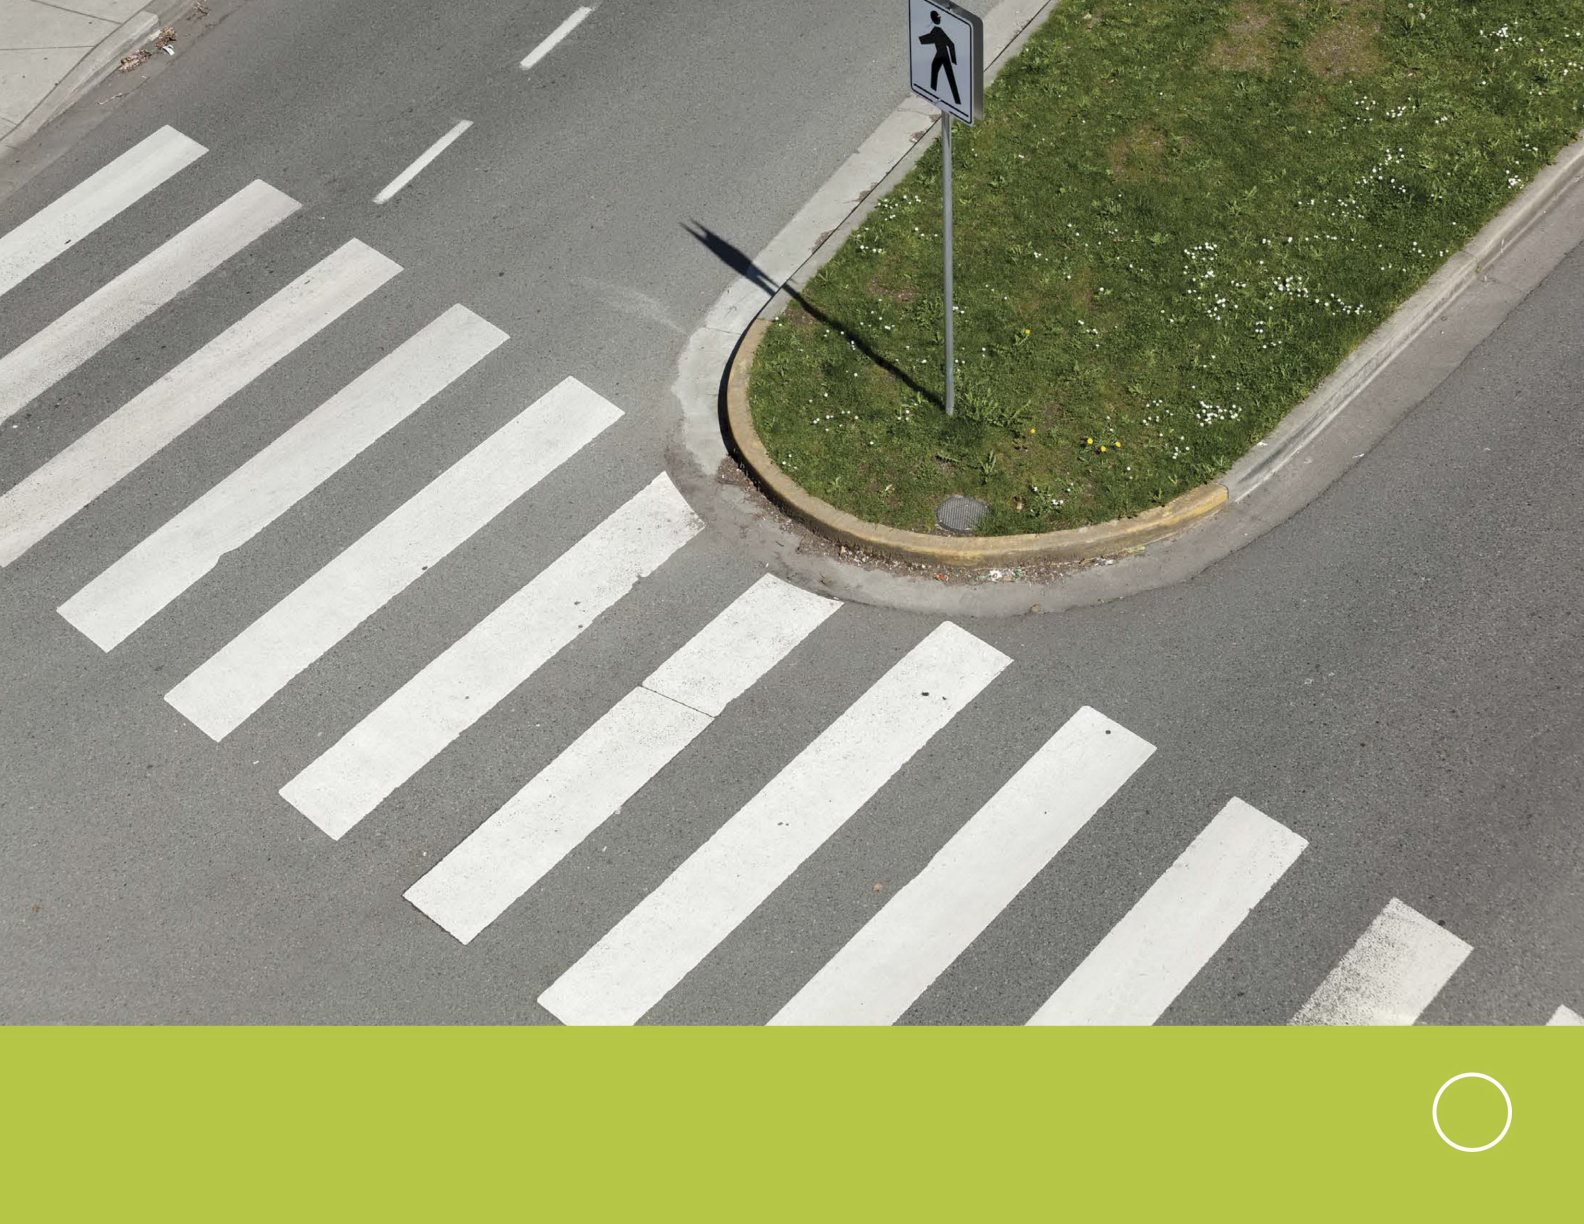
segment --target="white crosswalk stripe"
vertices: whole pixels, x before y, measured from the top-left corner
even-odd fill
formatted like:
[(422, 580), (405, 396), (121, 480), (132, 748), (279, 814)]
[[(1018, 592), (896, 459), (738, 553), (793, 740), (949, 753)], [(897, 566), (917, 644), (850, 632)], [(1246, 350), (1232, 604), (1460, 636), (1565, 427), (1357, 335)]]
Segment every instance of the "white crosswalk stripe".
[(281, 790), (283, 797), (331, 837), (339, 839), (380, 802), (505, 697), (606, 610), (692, 538), (704, 526), (663, 474), (576, 544), (415, 676)]
[(1584, 1025), (1584, 1017), (1566, 1006), (1559, 1006), (1556, 1011), (1548, 1022), (1549, 1026), (1575, 1026)]
[(205, 154), (206, 148), (168, 126), (162, 127), (0, 238), (0, 295), (5, 294), (77, 242), (86, 237)]
[(1472, 951), (1472, 946), (1394, 897), (1294, 1017), (1293, 1025), (1412, 1025)]
[(1233, 798), (1028, 1021), (1037, 1025), (1153, 1025), (1307, 846), (1306, 840), (1241, 800)]
[(575, 1024), (633, 1024), (643, 1017), (1011, 662), (1007, 657), (948, 621), (941, 625), (865, 693), (670, 876), (539, 997), (539, 1002), (562, 1021)]
[(60, 607), (62, 616), (103, 649), (109, 651), (206, 574), (226, 554), (246, 542), (505, 341), (506, 334), (458, 305), (404, 343), (143, 541)]
[(950, 966), (1150, 756), (1154, 747), (1087, 706), (1071, 718), (940, 851), (770, 1022), (776, 1025), (835, 1025), (892, 1024)]
[(570, 377), (479, 445), (242, 632), (167, 694), (167, 701), (214, 740), (222, 740), (318, 658), (620, 417), (616, 406)]
[(0, 422), (8, 419), (44, 391), (298, 209), (299, 203), (261, 181), (254, 181), (0, 359)]
[(11, 563), (242, 388), (396, 275), (400, 266), (354, 239), (288, 285), (0, 497), (0, 567)]
[(840, 606), (837, 602), (807, 593), (769, 576), (762, 578), (612, 709), (407, 892), (408, 900), (463, 943), (470, 942), (693, 741), (735, 698), (747, 690)]

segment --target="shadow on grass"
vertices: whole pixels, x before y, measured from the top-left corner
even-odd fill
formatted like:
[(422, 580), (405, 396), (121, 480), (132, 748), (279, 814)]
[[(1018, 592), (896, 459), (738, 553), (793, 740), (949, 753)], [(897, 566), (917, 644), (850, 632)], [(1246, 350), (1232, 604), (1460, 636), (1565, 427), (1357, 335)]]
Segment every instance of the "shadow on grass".
[(793, 301), (815, 320), (827, 326), (852, 343), (873, 363), (890, 373), (910, 389), (938, 408), (944, 406), (942, 396), (924, 387), (909, 373), (878, 353), (864, 338), (842, 322), (832, 318), (815, 306), (798, 290), (776, 283), (742, 250), (700, 222), (694, 220), (683, 224), (683, 228), (734, 272), (772, 297), (784, 290)]

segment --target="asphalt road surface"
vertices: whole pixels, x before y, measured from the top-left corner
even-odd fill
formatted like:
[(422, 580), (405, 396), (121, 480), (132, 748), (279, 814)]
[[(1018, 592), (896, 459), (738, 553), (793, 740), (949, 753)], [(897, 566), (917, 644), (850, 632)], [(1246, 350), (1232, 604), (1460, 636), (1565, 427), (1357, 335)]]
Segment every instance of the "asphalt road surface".
[[(1584, 261), (1571, 252), (1404, 421), (1303, 509), (1191, 579), (1093, 606), (1011, 617), (927, 614), (819, 595), (745, 535), (719, 529), (708, 489), (672, 477), (681, 412), (671, 389), (687, 338), (737, 273), (719, 251), (759, 252), (900, 100), (898, 12), (889, 4), (603, 0), (572, 29), (570, 0), (442, 6), (250, 0), (122, 99), (114, 81), (71, 116), (0, 206), (0, 1016), (11, 1022), (1336, 1023), (1542, 1023), (1584, 1006), (1584, 719), (1578, 313)], [(383, 203), (373, 201), (448, 133), (455, 139)]]

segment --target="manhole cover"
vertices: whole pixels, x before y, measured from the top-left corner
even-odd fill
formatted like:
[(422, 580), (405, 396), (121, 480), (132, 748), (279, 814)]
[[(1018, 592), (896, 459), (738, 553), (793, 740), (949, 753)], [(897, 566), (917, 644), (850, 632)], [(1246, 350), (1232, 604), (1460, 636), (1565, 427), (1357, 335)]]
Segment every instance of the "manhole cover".
[(989, 511), (988, 505), (976, 499), (954, 494), (941, 504), (936, 513), (937, 522), (942, 529), (957, 534), (972, 534)]

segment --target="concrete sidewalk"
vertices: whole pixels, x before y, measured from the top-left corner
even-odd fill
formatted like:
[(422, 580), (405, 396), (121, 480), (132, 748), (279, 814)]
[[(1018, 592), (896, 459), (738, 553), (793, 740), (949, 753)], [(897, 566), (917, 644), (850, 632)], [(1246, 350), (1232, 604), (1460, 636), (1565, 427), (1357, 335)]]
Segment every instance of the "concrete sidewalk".
[(162, 24), (194, 7), (190, 0), (0, 0), (0, 156), (16, 149), (48, 121), (113, 70), (122, 57), (155, 36)]

